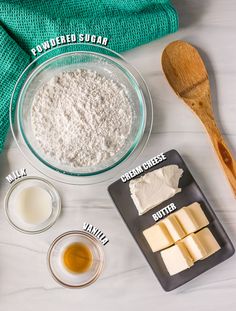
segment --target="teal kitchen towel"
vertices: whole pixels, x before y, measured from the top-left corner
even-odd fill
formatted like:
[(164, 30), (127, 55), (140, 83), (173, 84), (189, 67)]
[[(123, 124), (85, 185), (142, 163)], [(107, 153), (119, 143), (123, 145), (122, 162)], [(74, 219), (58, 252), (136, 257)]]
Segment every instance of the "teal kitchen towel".
[(32, 59), (31, 49), (37, 45), (45, 41), (65, 34), (76, 33), (92, 34), (109, 38), (108, 47), (118, 52), (124, 51), (159, 38), (167, 34), (174, 32), (178, 29), (178, 17), (176, 12), (169, 0), (52, 0), (0, 0), (0, 114), (0, 152), (3, 148), (5, 139), (9, 126), (9, 110), (10, 98), (16, 82), (22, 72)]

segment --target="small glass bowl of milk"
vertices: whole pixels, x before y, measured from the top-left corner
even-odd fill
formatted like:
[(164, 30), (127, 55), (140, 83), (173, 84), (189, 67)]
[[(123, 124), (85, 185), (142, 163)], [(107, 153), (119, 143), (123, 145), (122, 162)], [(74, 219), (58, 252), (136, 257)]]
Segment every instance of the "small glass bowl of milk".
[(24, 233), (34, 234), (43, 232), (52, 226), (56, 221), (59, 216), (61, 209), (61, 200), (57, 191), (51, 183), (40, 177), (26, 177), (14, 183), (6, 195), (4, 205), (7, 218), (11, 225), (16, 229)]

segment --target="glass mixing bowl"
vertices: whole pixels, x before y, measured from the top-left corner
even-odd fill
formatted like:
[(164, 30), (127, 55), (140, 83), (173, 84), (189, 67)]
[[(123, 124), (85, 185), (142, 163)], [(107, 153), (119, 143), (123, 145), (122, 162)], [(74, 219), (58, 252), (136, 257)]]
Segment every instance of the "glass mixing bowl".
[[(50, 177), (67, 183), (76, 184), (87, 184), (99, 182), (110, 178), (120, 172), (124, 169), (124, 163), (128, 164), (127, 160), (132, 161), (137, 157), (144, 147), (149, 137), (152, 125), (152, 106), (150, 94), (146, 85), (139, 73), (118, 54), (106, 48), (90, 44), (72, 44), (57, 48), (43, 54), (29, 65), (22, 74), (16, 85), (11, 99), (10, 118), (12, 132), (19, 148), (30, 162), (34, 166), (43, 173)], [(88, 69), (93, 70), (106, 77), (113, 80), (124, 87), (131, 106), (132, 114), (132, 123), (130, 133), (121, 149), (112, 157), (96, 165), (88, 167), (74, 167), (57, 162), (53, 159), (43, 153), (35, 138), (31, 122), (31, 110), (34, 97), (40, 87), (54, 76), (63, 71), (70, 71), (75, 69)]]

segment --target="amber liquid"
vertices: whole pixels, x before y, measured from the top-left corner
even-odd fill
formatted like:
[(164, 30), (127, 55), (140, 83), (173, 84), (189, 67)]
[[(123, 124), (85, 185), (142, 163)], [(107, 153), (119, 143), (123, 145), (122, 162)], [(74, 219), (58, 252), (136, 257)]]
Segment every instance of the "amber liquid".
[(90, 268), (92, 264), (93, 261), (93, 257), (91, 252), (89, 248), (84, 244), (79, 242), (75, 242), (75, 243), (70, 244), (65, 250), (63, 254), (63, 261), (64, 265), (69, 272), (75, 273), (77, 274), (87, 272)]

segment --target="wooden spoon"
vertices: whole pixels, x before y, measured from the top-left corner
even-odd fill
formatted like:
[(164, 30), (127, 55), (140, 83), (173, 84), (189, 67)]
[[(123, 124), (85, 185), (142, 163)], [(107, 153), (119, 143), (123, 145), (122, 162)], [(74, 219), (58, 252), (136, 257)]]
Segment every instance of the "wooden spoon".
[(207, 72), (204, 64), (197, 50), (189, 44), (183, 41), (175, 41), (168, 45), (164, 50), (162, 56), (162, 67), (165, 75), (169, 83), (177, 95), (184, 100), (184, 101), (200, 119), (205, 127), (209, 135), (216, 153), (220, 161), (231, 186), (235, 196), (236, 196), (236, 162), (225, 142), (216, 124), (213, 113), (210, 90), (210, 85)]

